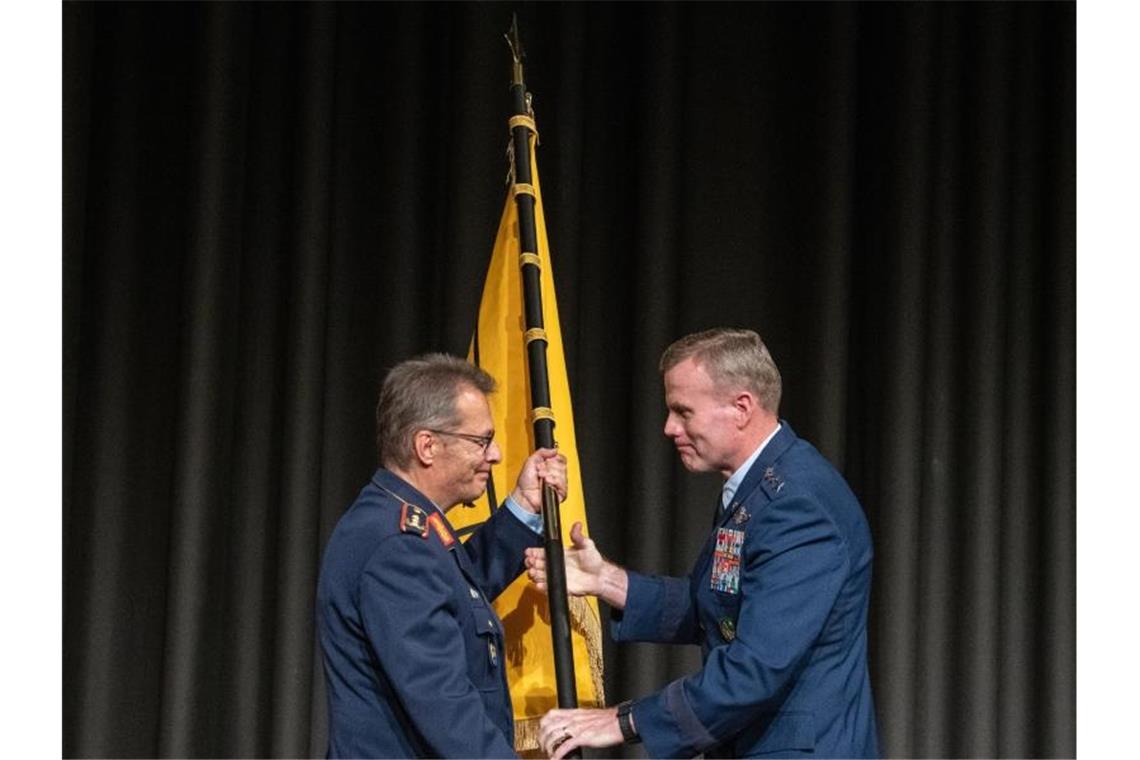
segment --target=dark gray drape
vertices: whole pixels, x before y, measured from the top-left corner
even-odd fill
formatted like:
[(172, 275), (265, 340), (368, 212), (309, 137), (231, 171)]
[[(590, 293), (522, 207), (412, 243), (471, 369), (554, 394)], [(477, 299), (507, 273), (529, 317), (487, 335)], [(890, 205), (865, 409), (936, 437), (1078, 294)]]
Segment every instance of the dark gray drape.
[[(685, 474), (665, 438), (657, 356), (680, 334), (720, 324), (753, 327), (765, 337), (785, 376), (784, 418), (842, 468), (867, 510), (876, 544), (870, 658), (884, 748), (892, 756), (1062, 756), (1075, 754), (1075, 12), (1073, 3), (540, 4), (66, 3), (64, 9), (64, 624), (63, 743), (66, 756), (321, 756), (327, 722), (312, 620), (316, 569), (327, 533), (373, 469), (371, 405), (385, 367), (423, 350), (465, 351), (505, 190), (509, 11), (519, 8), (541, 138), (539, 155), (592, 533), (613, 558), (645, 571), (685, 573), (703, 540), (715, 480)], [(609, 699), (642, 696), (699, 664), (695, 650), (607, 645)]]

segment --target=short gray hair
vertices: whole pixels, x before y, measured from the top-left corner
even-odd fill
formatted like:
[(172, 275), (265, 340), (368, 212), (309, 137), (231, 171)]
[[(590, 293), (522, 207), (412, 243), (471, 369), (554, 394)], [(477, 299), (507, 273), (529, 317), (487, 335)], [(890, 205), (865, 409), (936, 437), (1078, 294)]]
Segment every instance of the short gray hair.
[(728, 328), (715, 328), (682, 337), (669, 346), (662, 355), (659, 367), (662, 375), (689, 358), (703, 367), (719, 390), (745, 389), (755, 393), (762, 407), (773, 414), (777, 414), (782, 392), (782, 380), (778, 369), (767, 348), (757, 333), (751, 330)]
[(487, 395), (495, 390), (496, 384), (493, 378), (479, 367), (450, 355), (434, 353), (420, 356), (402, 362), (391, 369), (382, 384), (376, 409), (376, 442), (379, 461), (382, 466), (408, 467), (413, 457), (413, 436), (418, 430), (453, 428), (460, 423), (455, 401), (461, 391), (469, 386)]

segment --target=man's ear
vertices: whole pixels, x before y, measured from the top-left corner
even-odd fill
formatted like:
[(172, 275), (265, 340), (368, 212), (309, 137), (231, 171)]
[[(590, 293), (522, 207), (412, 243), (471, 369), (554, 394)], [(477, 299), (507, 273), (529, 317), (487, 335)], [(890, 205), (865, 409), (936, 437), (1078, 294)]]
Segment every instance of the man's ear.
[(430, 431), (422, 430), (416, 433), (413, 438), (413, 447), (416, 460), (424, 467), (430, 467), (434, 463), (436, 438)]
[(733, 398), (733, 406), (737, 414), (737, 423), (738, 429), (746, 428), (759, 409), (758, 401), (752, 393), (747, 391), (741, 391)]

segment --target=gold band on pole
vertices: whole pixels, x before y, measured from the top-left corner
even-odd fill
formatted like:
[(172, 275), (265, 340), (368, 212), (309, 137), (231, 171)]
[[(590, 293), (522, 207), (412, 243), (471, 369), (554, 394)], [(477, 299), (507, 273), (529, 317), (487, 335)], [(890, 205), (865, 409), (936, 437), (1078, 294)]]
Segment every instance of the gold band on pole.
[(536, 192), (533, 185), (525, 183), (516, 183), (512, 185), (512, 193), (515, 195), (522, 194), (529, 195), (532, 197), (536, 197)]
[(532, 341), (540, 340), (549, 342), (547, 336), (546, 331), (542, 328), (531, 328), (526, 331), (524, 336), (526, 345), (529, 345)]
[(555, 420), (553, 410), (548, 407), (536, 407), (531, 410), (531, 423), (533, 424), (540, 420), (545, 419), (553, 421)]
[(527, 265), (532, 265), (540, 269), (541, 269), (541, 260), (538, 254), (529, 252), (522, 252), (519, 257), (519, 263), (520, 269)]
[(509, 122), (509, 128), (513, 130), (516, 126), (523, 126), (533, 133), (537, 136), (537, 131), (536, 124), (533, 118), (527, 115), (518, 114), (510, 117)]

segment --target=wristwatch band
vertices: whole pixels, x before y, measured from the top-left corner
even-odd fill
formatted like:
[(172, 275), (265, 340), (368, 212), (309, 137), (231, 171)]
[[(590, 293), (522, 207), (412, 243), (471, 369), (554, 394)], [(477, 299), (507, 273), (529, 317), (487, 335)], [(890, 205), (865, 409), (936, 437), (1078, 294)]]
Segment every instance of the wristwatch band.
[(637, 743), (641, 740), (633, 725), (631, 717), (632, 705), (632, 701), (628, 700), (619, 704), (617, 708), (617, 716), (624, 743)]

